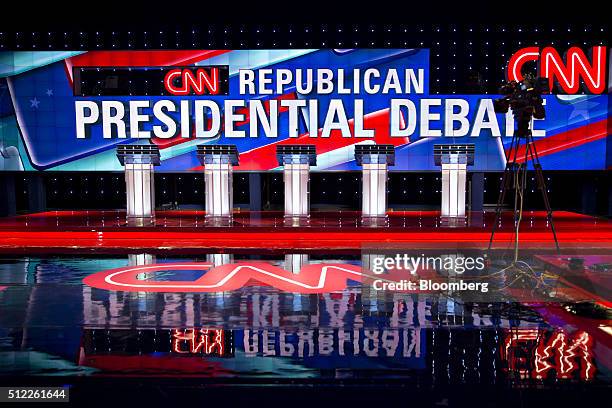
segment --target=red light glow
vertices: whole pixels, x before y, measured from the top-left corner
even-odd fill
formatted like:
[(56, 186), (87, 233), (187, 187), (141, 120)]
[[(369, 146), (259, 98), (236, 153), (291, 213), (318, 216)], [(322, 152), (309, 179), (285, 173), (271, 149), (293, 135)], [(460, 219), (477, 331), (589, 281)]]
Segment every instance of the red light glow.
[(545, 379), (549, 377), (551, 372), (555, 372), (557, 379), (572, 379), (579, 368), (579, 378), (586, 381), (593, 380), (596, 368), (593, 362), (592, 351), (592, 339), (590, 335), (583, 331), (578, 332), (572, 337), (563, 331), (556, 331), (546, 339), (546, 332), (538, 329), (521, 329), (511, 331), (505, 339), (502, 354), (508, 362), (508, 369), (518, 373), (523, 378)]
[(172, 332), (172, 349), (175, 353), (184, 354), (196, 354), (217, 355), (222, 356), (224, 352), (225, 334), (223, 330), (211, 329), (174, 329)]

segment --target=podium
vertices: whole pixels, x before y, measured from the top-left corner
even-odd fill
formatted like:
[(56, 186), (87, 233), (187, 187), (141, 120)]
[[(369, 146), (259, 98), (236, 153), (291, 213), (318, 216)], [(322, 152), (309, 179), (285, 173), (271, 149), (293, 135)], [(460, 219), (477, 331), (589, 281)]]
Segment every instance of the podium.
[(387, 218), (387, 190), (388, 166), (395, 164), (395, 154), (393, 145), (358, 145), (355, 145), (355, 157), (358, 165), (362, 167), (362, 224), (368, 226), (374, 226), (386, 224)]
[(160, 165), (160, 159), (159, 148), (155, 145), (135, 145), (128, 144), (124, 145), (119, 145), (116, 150), (118, 159), (124, 168), (126, 185), (127, 207), (127, 215), (128, 219), (139, 220), (151, 219), (154, 217), (155, 199), (154, 174), (154, 166)]
[(436, 144), (434, 147), (434, 161), (437, 166), (441, 166), (442, 176), (442, 189), (441, 216), (443, 220), (448, 219), (465, 217), (465, 203), (466, 183), (467, 165), (474, 165), (474, 155), (475, 149), (474, 144)]
[(293, 225), (299, 225), (303, 222), (307, 222), (310, 216), (309, 211), (309, 176), (310, 166), (316, 166), (316, 150), (314, 145), (278, 145), (276, 154), (279, 165), (283, 166), (284, 180), (284, 213), (285, 223)]
[(200, 162), (204, 166), (205, 196), (205, 218), (208, 223), (221, 226), (231, 224), (233, 213), (233, 167), (239, 164), (239, 154), (235, 145), (199, 145), (197, 148), (197, 156)]

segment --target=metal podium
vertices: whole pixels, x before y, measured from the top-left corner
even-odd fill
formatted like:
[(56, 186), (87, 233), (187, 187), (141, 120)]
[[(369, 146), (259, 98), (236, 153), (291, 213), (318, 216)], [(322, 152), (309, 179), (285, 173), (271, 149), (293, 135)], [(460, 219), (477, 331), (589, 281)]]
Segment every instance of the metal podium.
[(434, 161), (436, 165), (441, 166), (442, 174), (442, 191), (441, 216), (443, 220), (446, 219), (465, 217), (465, 199), (466, 187), (467, 165), (474, 165), (474, 155), (475, 149), (474, 144), (436, 144), (434, 147)]
[(362, 166), (362, 224), (368, 226), (374, 226), (386, 224), (387, 219), (387, 188), (388, 166), (395, 164), (395, 154), (393, 145), (358, 145), (355, 145), (355, 156), (358, 165)]
[(120, 162), (124, 167), (126, 184), (127, 206), (127, 219), (140, 220), (152, 219), (155, 214), (154, 210), (155, 206), (154, 167), (160, 164), (160, 159), (159, 148), (155, 145), (135, 145), (128, 144), (117, 146), (117, 156)]
[(200, 162), (204, 167), (205, 189), (205, 216), (207, 223), (220, 226), (231, 224), (233, 213), (233, 166), (238, 165), (239, 161), (239, 154), (235, 145), (199, 145), (197, 148), (197, 156)]
[(316, 150), (314, 145), (278, 145), (276, 153), (279, 165), (283, 166), (284, 176), (284, 215), (286, 224), (297, 225), (308, 222), (310, 197), (309, 190), (309, 176), (310, 166), (316, 166)]

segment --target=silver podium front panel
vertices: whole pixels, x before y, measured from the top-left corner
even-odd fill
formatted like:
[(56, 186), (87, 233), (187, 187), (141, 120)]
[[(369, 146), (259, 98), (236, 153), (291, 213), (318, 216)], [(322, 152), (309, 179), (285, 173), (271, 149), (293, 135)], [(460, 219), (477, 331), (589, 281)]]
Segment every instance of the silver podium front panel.
[(205, 205), (206, 217), (225, 218), (232, 218), (233, 202), (233, 187), (232, 183), (233, 177), (233, 166), (225, 160), (216, 160), (212, 159), (204, 165), (205, 191)]
[(310, 167), (308, 163), (284, 163), (284, 191), (285, 195), (284, 202), (284, 213), (285, 217), (298, 218), (305, 218), (309, 217), (309, 171)]
[[(467, 164), (461, 158), (451, 157), (441, 164), (442, 168), (442, 194), (441, 217), (465, 217), (465, 200), (466, 186)], [(449, 155), (452, 156), (459, 156), (457, 155)]]
[(386, 217), (387, 205), (386, 185), (387, 179), (388, 167), (386, 163), (363, 163), (362, 190), (362, 218), (381, 218)]
[(155, 191), (154, 184), (154, 165), (150, 163), (125, 162), (125, 173), (127, 204), (127, 217), (132, 218), (146, 218), (154, 216)]

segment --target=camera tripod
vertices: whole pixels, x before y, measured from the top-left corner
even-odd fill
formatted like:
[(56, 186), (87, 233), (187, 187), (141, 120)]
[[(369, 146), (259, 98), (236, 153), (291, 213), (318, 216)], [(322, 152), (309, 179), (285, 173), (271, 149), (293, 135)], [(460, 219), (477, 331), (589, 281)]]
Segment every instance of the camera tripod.
[[(502, 209), (507, 191), (512, 187), (514, 191), (514, 218), (515, 226), (514, 249), (514, 257), (512, 265), (516, 265), (518, 261), (519, 235), (519, 230), (523, 212), (524, 195), (526, 190), (528, 164), (531, 159), (533, 165), (538, 189), (541, 191), (547, 215), (547, 223), (550, 225), (557, 251), (560, 251), (559, 245), (553, 221), (552, 212), (547, 192), (545, 181), (530, 126), (531, 120), (527, 121), (519, 121), (519, 126), (513, 135), (509, 150), (506, 155), (506, 164), (502, 179), (501, 189), (496, 206), (496, 214), (487, 251), (491, 250), (496, 230), (501, 219)], [(524, 139), (524, 156), (522, 155), (520, 143), (520, 139)]]

